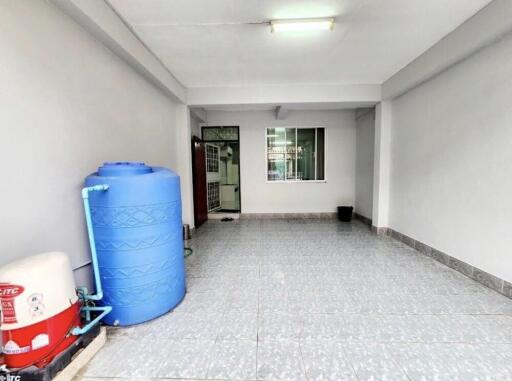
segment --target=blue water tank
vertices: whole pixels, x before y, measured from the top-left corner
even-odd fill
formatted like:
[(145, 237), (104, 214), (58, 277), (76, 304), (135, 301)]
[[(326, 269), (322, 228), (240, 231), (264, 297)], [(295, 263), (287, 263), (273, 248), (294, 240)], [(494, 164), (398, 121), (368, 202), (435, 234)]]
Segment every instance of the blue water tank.
[(104, 293), (102, 304), (113, 306), (112, 312), (105, 317), (104, 322), (110, 325), (130, 325), (140, 323), (157, 317), (172, 309), (183, 299), (185, 292), (185, 277), (180, 188), (179, 176), (165, 168), (148, 166), (143, 163), (127, 162), (106, 163), (85, 179), (86, 186), (105, 184), (110, 185), (106, 192), (91, 192), (89, 198), (93, 228), (97, 250), (99, 267)]

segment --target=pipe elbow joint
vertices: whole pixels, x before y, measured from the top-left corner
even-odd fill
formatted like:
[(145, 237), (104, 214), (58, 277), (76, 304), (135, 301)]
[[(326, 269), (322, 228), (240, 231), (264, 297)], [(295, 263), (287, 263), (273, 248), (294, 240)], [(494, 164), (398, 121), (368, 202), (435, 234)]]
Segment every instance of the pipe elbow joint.
[(99, 301), (103, 299), (103, 292), (101, 291), (97, 293), (92, 295), (88, 295), (86, 298), (89, 300)]
[(82, 198), (84, 199), (88, 199), (89, 197), (89, 192), (96, 191), (106, 191), (109, 189), (109, 185), (107, 184), (99, 184), (101, 185), (96, 185), (88, 187), (84, 187), (82, 190)]
[(89, 187), (84, 187), (81, 192), (82, 194), (82, 198), (84, 199), (88, 199), (89, 191)]

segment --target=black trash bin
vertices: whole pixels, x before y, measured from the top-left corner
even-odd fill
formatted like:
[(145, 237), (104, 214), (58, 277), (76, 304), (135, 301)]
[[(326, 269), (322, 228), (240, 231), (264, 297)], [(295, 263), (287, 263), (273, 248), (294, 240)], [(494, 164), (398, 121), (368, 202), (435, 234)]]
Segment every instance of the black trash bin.
[(338, 219), (343, 222), (350, 222), (352, 218), (353, 211), (353, 207), (351, 206), (339, 206), (338, 205), (337, 210)]

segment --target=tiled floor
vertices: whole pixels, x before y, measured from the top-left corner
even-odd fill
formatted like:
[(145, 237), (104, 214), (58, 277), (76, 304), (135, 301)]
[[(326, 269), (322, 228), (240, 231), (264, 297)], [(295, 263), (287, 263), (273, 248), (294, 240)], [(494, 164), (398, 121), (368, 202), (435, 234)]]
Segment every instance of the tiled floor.
[(243, 380), (512, 380), (512, 301), (389, 238), (380, 238), (370, 233), (367, 227), (356, 221), (351, 224), (320, 220), (243, 220), (231, 222), (210, 221), (198, 230), (191, 244), (195, 253), (187, 259), (188, 295), (175, 311), (143, 325), (121, 329), (111, 329), (108, 343), (86, 368), (84, 381), (94, 378), (139, 378)]

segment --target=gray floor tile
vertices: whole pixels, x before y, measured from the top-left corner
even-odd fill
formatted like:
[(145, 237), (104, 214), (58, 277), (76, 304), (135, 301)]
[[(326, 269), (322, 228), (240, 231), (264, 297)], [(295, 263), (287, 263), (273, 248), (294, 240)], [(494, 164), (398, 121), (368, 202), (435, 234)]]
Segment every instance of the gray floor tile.
[(177, 340), (182, 339), (216, 339), (221, 321), (222, 314), (218, 312), (205, 312), (201, 313), (171, 313), (147, 326), (143, 333), (146, 337), (150, 336)]
[(152, 321), (132, 327), (108, 329), (108, 343), (90, 363), (81, 376), (85, 381), (128, 379), (168, 379), (255, 380), (324, 380), (512, 380), (512, 301), (397, 241), (371, 234), (366, 226), (355, 221), (351, 224), (342, 224), (332, 219), (250, 219), (225, 223), (210, 221), (197, 230), (189, 244), (195, 253), (187, 258), (187, 294), (183, 302), (172, 312)]
[[(137, 341), (127, 338), (120, 339), (110, 339), (102, 349), (91, 361), (86, 368), (84, 376), (89, 377), (107, 377), (111, 378), (120, 377), (127, 377), (132, 369), (137, 350), (136, 349)], [(155, 369), (147, 369), (147, 373), (153, 373)]]
[[(92, 377), (84, 376), (80, 378), (78, 377), (72, 380), (75, 381), (80, 379), (84, 381), (129, 381), (134, 380), (149, 381), (153, 381), (156, 379), (152, 377), (139, 377), (141, 376), (125, 377), (122, 378), (118, 377)], [(194, 381), (192, 380), (187, 380), (190, 381)]]
[(343, 348), (342, 344), (333, 341), (321, 340), (303, 340), (300, 344), (304, 365), (308, 380), (328, 380), (332, 381), (345, 380), (357, 380), (353, 367), (346, 357)]
[(214, 340), (169, 340), (162, 345), (164, 346), (158, 349), (159, 356), (161, 361), (156, 373), (158, 378), (190, 378), (205, 379), (207, 372), (208, 364), (214, 344)]
[(256, 370), (257, 342), (249, 340), (217, 340), (214, 346), (209, 361), (207, 379), (215, 379), (252, 380), (256, 379)]
[(285, 340), (280, 340), (270, 341), (258, 342), (258, 368), (257, 373), (258, 379), (265, 380), (276, 380), (297, 381), (306, 380), (299, 343), (295, 341)]
[(359, 344), (361, 343), (354, 343), (347, 345), (346, 343), (343, 347), (346, 359), (352, 366), (360, 381), (366, 380), (378, 381), (376, 380), (388, 381), (408, 380), (407, 376), (403, 370), (392, 357), (383, 344), (369, 343)]
[(495, 346), (488, 345), (451, 343), (449, 344), (396, 344), (389, 346), (389, 350), (396, 360), (412, 380), (512, 380), (512, 364), (504, 358)]
[(258, 329), (258, 340), (296, 340), (301, 337), (303, 326), (303, 316), (292, 313), (282, 312), (263, 312), (259, 314)]
[(306, 314), (304, 317), (304, 322), (301, 337), (302, 339), (311, 340), (340, 340), (349, 339), (344, 336), (344, 332), (346, 332), (346, 326), (343, 315), (329, 314)]
[(237, 340), (241, 339), (257, 341), (258, 323), (258, 316), (257, 312), (231, 312), (231, 311), (224, 314), (220, 322), (217, 338), (220, 340)]

